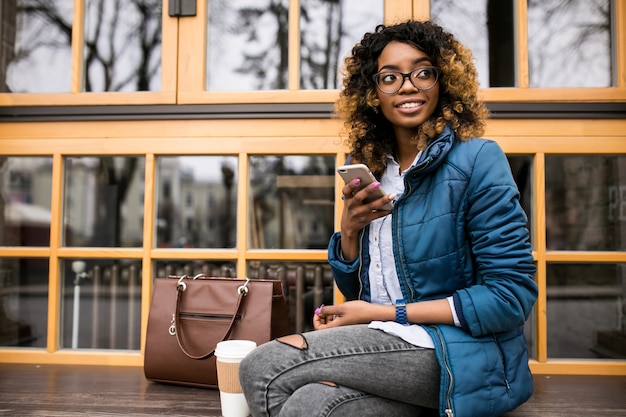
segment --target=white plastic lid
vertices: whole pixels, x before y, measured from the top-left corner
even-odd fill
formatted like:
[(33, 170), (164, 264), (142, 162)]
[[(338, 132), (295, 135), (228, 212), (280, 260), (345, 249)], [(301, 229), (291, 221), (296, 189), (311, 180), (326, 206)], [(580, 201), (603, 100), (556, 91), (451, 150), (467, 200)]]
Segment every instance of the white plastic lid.
[(229, 359), (241, 359), (244, 357), (254, 349), (255, 349), (257, 345), (254, 341), (246, 340), (226, 340), (218, 343), (215, 350), (215, 356), (220, 358)]

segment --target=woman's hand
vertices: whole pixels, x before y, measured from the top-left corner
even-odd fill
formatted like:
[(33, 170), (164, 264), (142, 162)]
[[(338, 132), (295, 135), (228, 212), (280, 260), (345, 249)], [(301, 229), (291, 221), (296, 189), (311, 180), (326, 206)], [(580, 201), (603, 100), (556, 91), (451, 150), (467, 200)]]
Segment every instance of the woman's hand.
[(358, 300), (356, 301), (349, 301), (341, 304), (330, 306), (321, 306), (315, 313), (313, 320), (314, 329), (317, 330), (348, 325), (369, 323), (374, 320), (395, 320), (395, 306), (374, 304)]
[(380, 182), (375, 182), (358, 191), (360, 183), (360, 179), (356, 179), (346, 184), (342, 190), (344, 204), (341, 221), (341, 243), (344, 259), (354, 259), (358, 254), (358, 232), (374, 220), (387, 215), (392, 211), (380, 209), (381, 207), (395, 199), (395, 195), (389, 194), (367, 203), (363, 203), (372, 193), (380, 187)]

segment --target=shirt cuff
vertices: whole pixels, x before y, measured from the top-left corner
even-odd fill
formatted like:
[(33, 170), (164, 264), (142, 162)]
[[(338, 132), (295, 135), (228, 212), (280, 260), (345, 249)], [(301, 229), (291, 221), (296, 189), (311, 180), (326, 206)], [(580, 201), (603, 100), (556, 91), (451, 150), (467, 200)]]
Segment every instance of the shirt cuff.
[(450, 296), (445, 299), (448, 301), (453, 318), (454, 322), (455, 327), (462, 327), (455, 308), (453, 296)]

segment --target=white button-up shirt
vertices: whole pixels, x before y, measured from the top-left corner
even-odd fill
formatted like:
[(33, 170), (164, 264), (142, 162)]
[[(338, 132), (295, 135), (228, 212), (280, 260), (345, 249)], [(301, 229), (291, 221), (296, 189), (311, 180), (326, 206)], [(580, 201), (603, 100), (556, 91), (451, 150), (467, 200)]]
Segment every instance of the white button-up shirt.
[[(395, 259), (393, 251), (392, 224), (392, 214), (375, 220), (370, 225), (368, 238), (370, 257), (369, 275), (371, 298), (371, 303), (390, 305), (394, 305), (396, 300), (404, 298), (400, 286), (395, 265)], [(368, 327), (382, 330), (388, 333), (393, 334), (414, 345), (427, 348), (434, 348), (432, 339), (422, 326), (414, 324), (402, 325), (394, 321), (373, 321)], [(381, 188), (387, 193), (395, 193), (398, 197), (404, 193), (404, 176), (405, 172), (401, 172), (399, 164), (390, 156), (381, 182)], [(457, 326), (459, 325), (451, 296), (447, 298)], [(420, 151), (410, 167), (415, 165), (421, 155)]]

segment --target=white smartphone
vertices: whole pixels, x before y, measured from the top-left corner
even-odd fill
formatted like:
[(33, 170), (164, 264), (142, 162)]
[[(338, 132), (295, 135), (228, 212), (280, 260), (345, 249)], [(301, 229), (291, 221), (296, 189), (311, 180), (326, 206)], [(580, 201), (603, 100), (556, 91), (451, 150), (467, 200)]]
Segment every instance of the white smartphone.
[[(357, 191), (358, 191), (370, 184), (377, 181), (376, 179), (367, 166), (363, 164), (352, 164), (338, 167), (337, 171), (346, 184), (347, 183), (359, 177), (361, 183)], [(370, 195), (372, 196), (363, 202), (366, 203), (378, 199), (386, 194), (382, 188), (378, 188), (375, 192)], [(380, 208), (383, 210), (393, 210), (393, 202), (390, 202)]]

